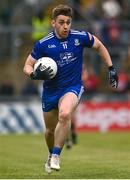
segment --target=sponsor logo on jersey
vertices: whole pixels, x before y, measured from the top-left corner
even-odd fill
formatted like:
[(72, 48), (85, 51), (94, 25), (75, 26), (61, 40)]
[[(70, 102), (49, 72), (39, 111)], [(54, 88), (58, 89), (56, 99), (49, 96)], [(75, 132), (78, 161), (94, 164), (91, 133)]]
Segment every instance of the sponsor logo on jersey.
[(60, 53), (60, 60), (57, 62), (60, 67), (64, 66), (64, 65), (68, 64), (77, 59), (78, 58), (73, 56), (75, 55), (71, 52), (66, 52), (64, 53)]
[(62, 61), (65, 61), (63, 60), (68, 61), (73, 58), (73, 53), (71, 52), (67, 52), (65, 53), (61, 53), (60, 56)]

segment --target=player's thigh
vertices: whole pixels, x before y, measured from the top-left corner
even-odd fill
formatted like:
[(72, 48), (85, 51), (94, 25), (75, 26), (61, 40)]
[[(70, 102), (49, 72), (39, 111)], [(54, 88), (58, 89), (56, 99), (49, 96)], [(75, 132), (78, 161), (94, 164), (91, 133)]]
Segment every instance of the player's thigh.
[(58, 120), (58, 110), (56, 109), (54, 109), (48, 112), (43, 112), (43, 115), (46, 128), (55, 128), (57, 124)]
[(71, 92), (67, 92), (63, 97), (62, 96), (59, 102), (59, 112), (63, 112), (64, 111), (68, 113), (68, 114), (72, 114), (76, 107), (77, 107), (78, 103), (78, 98), (75, 93)]

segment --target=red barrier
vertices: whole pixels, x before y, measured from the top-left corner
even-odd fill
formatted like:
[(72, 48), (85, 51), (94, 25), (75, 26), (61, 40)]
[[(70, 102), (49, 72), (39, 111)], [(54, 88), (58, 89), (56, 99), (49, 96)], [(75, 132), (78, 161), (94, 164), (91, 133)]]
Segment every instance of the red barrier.
[(130, 102), (95, 102), (97, 103), (91, 102), (83, 102), (85, 103), (80, 103), (77, 109), (75, 114), (75, 118), (77, 126), (77, 129), (81, 131), (100, 131), (104, 132), (114, 130), (119, 131), (120, 130), (126, 131), (130, 131)]

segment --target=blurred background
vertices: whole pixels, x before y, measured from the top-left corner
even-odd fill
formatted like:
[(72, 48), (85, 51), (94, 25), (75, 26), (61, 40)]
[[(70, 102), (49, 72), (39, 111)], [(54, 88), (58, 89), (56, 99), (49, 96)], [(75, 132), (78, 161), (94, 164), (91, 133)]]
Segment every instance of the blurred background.
[(11, 132), (23, 133), (24, 132), (43, 132), (44, 126), (42, 119), (42, 114), (40, 98), (41, 88), (42, 83), (38, 81), (36, 82), (32, 81), (24, 75), (22, 70), (26, 59), (29, 54), (30, 53), (34, 43), (39, 39), (48, 34), (51, 29), (50, 23), (51, 17), (51, 12), (54, 7), (59, 4), (68, 4), (73, 8), (74, 12), (73, 28), (79, 30), (86, 30), (97, 36), (105, 45), (108, 49), (112, 58), (114, 64), (117, 69), (119, 76), (119, 85), (117, 90), (111, 89), (108, 85), (108, 70), (98, 55), (92, 49), (85, 49), (84, 54), (84, 65), (86, 78), (84, 79), (85, 93), (83, 94), (82, 101), (77, 110), (74, 118), (77, 123), (77, 129), (82, 130), (92, 130), (105, 132), (111, 130), (116, 130), (130, 131), (130, 39), (130, 0), (69, 0), (21, 0), (0, 0), (0, 7), (0, 74), (0, 133), (5, 134)]

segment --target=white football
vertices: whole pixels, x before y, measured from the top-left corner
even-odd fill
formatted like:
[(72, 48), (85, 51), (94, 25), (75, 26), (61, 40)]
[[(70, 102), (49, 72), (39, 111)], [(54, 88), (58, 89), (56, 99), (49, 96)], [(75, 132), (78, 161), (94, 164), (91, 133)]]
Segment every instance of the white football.
[(53, 71), (52, 72), (53, 76), (51, 76), (51, 79), (54, 78), (57, 73), (57, 68), (58, 70), (56, 62), (51, 58), (49, 57), (43, 57), (39, 59), (38, 59), (34, 65), (34, 73), (39, 65), (39, 64), (43, 64), (41, 66), (41, 71), (43, 68), (43, 70), (49, 67), (50, 66)]

